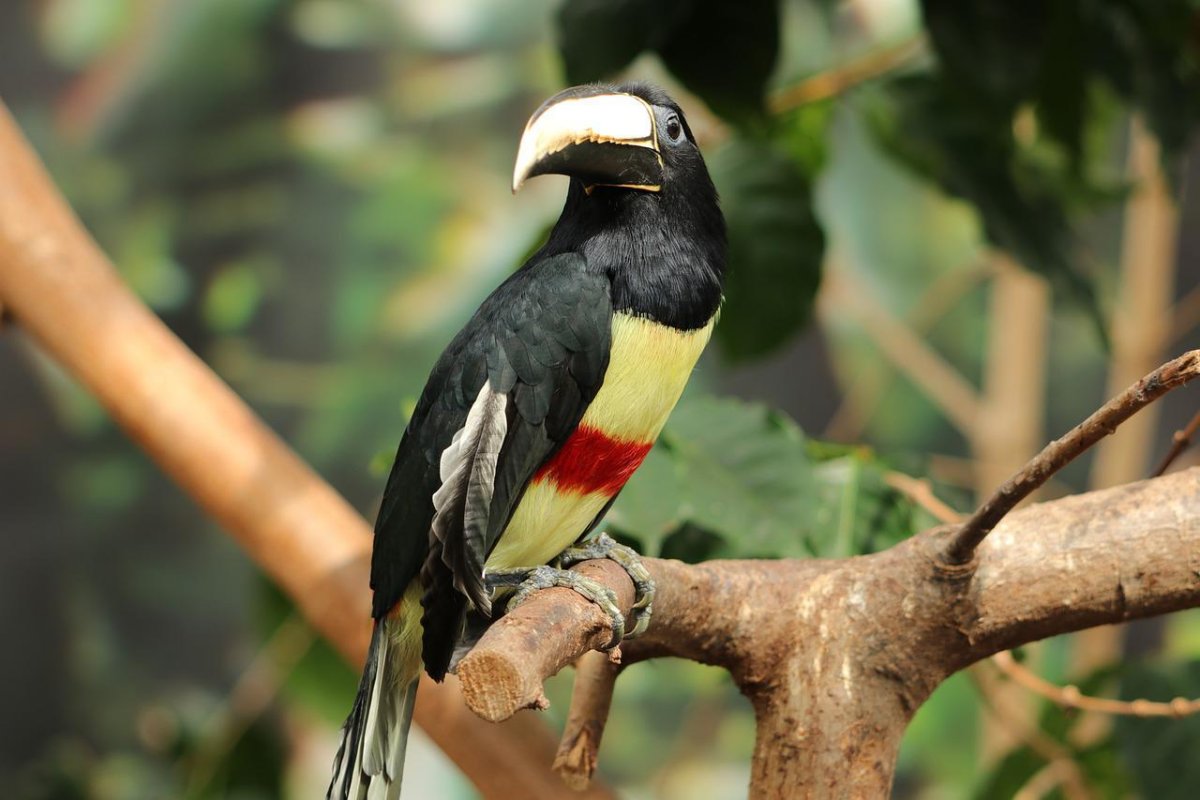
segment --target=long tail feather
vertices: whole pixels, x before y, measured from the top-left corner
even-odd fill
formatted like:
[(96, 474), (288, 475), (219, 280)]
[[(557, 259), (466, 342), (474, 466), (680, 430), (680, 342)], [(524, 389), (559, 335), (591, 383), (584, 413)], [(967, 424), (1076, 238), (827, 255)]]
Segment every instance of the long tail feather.
[(342, 740), (334, 760), (333, 777), (327, 793), (328, 800), (398, 800), (400, 793), (408, 734), (410, 729), (418, 680), (416, 671), (409, 668), (394, 648), (388, 629), (390, 622), (386, 619), (377, 622), (372, 638), (368, 658), (353, 706), (342, 731)]

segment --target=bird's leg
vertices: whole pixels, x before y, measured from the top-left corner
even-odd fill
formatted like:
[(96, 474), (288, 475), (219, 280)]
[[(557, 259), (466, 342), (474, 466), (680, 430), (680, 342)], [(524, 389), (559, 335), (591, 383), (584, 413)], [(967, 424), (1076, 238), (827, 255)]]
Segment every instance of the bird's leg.
[(576, 572), (554, 566), (545, 565), (540, 567), (490, 570), (485, 573), (485, 583), (489, 591), (516, 588), (506, 606), (506, 611), (511, 611), (539, 590), (557, 587), (569, 588), (596, 604), (610, 616), (613, 633), (611, 641), (604, 649), (612, 649), (624, 639), (625, 619), (617, 604), (617, 598), (612, 590), (600, 583)]
[(631, 548), (618, 543), (606, 533), (602, 532), (595, 537), (583, 543), (567, 549), (558, 558), (559, 566), (566, 568), (586, 560), (605, 558), (615, 561), (627, 572), (635, 587), (635, 600), (632, 610), (633, 628), (623, 637), (632, 639), (644, 633), (651, 619), (656, 591), (655, 581), (643, 563), (639, 554)]
[[(539, 590), (557, 587), (570, 588), (599, 606), (610, 616), (613, 633), (612, 638), (605, 649), (615, 648), (624, 638), (632, 638), (644, 632), (650, 621), (656, 589), (654, 580), (634, 550), (618, 543), (604, 532), (585, 543), (569, 548), (559, 555), (551, 565), (527, 568), (488, 570), (484, 577), (488, 590), (494, 594), (498, 590), (515, 589), (507, 604), (507, 610), (511, 611)], [(626, 634), (626, 620), (618, 606), (615, 592), (594, 580), (569, 570), (570, 566), (584, 561), (604, 558), (614, 560), (628, 573), (635, 587), (635, 600), (632, 610), (634, 625)]]

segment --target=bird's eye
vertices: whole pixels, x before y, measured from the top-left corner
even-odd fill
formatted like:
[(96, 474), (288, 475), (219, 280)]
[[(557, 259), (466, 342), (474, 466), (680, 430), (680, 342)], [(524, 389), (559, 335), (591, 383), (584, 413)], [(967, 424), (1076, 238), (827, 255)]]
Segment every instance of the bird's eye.
[(673, 141), (678, 141), (682, 135), (682, 126), (678, 118), (673, 116), (666, 122), (666, 133), (669, 139)]

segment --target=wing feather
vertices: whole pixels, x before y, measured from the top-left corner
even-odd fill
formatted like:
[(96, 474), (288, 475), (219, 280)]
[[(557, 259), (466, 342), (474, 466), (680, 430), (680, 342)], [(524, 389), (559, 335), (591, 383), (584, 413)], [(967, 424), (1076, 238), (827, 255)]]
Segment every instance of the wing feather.
[(442, 483), (433, 496), (434, 515), (431, 526), (431, 536), (440, 548), (442, 561), (452, 571), (454, 588), (471, 599), (477, 607), (490, 613), (490, 602), (483, 584), (483, 561), (480, 557), (486, 539), (492, 502), (496, 465), (507, 431), (507, 395), (493, 391), (485, 380), (474, 400), (463, 428), (456, 432), (440, 459), (439, 472)]
[(611, 282), (605, 271), (593, 268), (577, 253), (538, 256), (496, 289), (447, 349), (432, 372), (400, 446), (377, 523), (372, 568), (376, 618), (388, 613), (418, 571), (423, 588), (423, 657), (427, 671), (436, 679), (444, 675), (462, 627), (468, 601), (481, 611), (490, 611), (482, 576), (485, 562), (537, 470), (569, 436), (600, 387), (608, 362), (612, 313)]

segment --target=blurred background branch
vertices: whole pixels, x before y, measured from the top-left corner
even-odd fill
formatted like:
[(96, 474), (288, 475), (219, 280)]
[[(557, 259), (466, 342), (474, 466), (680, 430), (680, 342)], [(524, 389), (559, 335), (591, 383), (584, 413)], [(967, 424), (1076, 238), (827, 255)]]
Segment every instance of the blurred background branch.
[[(228, 388), (132, 295), (71, 213), (4, 108), (0, 104), (0, 292), (24, 331), (92, 391), (116, 420), (254, 559), (293, 599), (309, 621), (356, 666), (365, 656), (370, 620), (367, 582), (370, 530), (361, 518), (251, 413)], [(543, 757), (552, 746), (536, 720), (525, 719), (510, 728), (493, 727), (466, 715), (445, 713), (446, 705), (458, 703), (455, 683), (423, 682), (415, 720), (453, 758), (486, 797), (557, 797), (564, 793)], [(294, 666), (312, 641), (293, 621), (282, 629), (286, 636), (271, 650), (287, 652)], [(258, 712), (267, 699), (238, 682), (229, 712), (244, 719)], [(214, 747), (229, 748), (226, 742), (199, 748), (190, 787), (196, 792), (212, 779)], [(254, 677), (260, 679), (263, 668), (250, 665)], [(216, 723), (225, 730), (232, 721)]]

